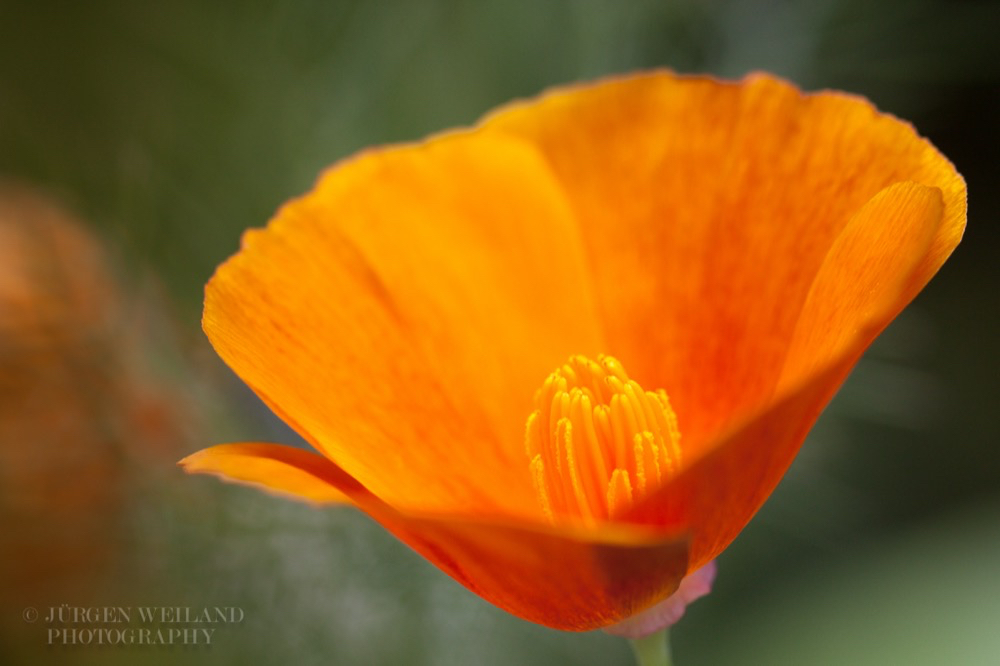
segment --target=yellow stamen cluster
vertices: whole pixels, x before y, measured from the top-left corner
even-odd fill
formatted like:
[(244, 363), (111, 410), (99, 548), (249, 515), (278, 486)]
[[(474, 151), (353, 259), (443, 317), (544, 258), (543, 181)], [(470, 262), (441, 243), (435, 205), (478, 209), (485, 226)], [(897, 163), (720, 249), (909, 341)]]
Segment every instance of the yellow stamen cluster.
[(562, 518), (580, 519), (589, 524), (615, 517), (625, 511), (636, 501), (677, 472), (681, 458), (677, 420), (664, 391), (645, 391), (634, 381), (629, 379), (620, 363), (610, 356), (598, 356), (597, 362), (578, 354), (550, 375), (535, 396), (536, 409), (528, 418), (526, 428), (526, 447), (532, 480), (542, 509), (551, 522)]

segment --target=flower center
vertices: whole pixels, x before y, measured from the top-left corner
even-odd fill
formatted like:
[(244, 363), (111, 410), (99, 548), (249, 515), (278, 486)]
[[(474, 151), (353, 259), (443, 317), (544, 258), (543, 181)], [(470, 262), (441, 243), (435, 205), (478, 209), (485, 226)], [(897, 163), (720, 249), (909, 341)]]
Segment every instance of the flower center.
[(550, 375), (535, 395), (535, 409), (528, 418), (526, 426), (526, 448), (532, 479), (541, 508), (551, 522), (566, 518), (581, 518), (588, 524), (614, 518), (678, 471), (681, 459), (677, 421), (665, 391), (644, 391), (638, 383), (629, 379), (620, 362), (609, 356), (600, 355), (597, 362), (578, 354)]

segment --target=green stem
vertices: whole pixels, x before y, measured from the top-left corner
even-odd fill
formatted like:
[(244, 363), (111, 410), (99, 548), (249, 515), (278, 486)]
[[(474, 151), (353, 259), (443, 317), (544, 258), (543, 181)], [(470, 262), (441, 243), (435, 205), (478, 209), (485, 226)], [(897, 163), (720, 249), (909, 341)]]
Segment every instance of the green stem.
[(639, 666), (672, 666), (672, 662), (669, 640), (669, 627), (639, 639), (633, 639), (629, 641), (635, 654)]

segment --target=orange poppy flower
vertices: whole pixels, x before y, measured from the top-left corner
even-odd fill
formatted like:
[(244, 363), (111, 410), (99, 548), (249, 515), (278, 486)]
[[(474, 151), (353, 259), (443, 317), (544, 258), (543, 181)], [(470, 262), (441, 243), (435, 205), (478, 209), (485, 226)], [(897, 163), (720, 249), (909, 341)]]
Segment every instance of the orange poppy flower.
[(870, 342), (932, 277), (959, 241), (965, 225), (965, 185), (950, 163), (907, 125), (858, 98), (833, 92), (804, 95), (787, 83), (762, 74), (735, 83), (655, 72), (565, 88), (496, 110), (473, 128), (444, 133), (420, 143), (368, 150), (329, 169), (311, 193), (284, 206), (266, 229), (246, 233), (241, 251), (220, 267), (207, 288), (203, 327), (218, 353), (261, 398), (319, 452), (261, 443), (218, 445), (182, 460), (188, 472), (205, 472), (313, 503), (355, 505), (475, 593), (515, 615), (556, 629), (587, 630), (617, 623), (669, 596), (684, 576), (711, 561), (737, 536), (777, 484), (813, 423)]

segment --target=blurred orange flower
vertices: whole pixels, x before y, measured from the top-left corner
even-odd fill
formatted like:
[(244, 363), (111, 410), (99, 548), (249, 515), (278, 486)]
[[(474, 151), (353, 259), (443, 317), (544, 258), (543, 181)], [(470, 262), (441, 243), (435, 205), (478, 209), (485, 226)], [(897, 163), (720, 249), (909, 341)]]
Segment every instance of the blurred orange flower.
[(181, 461), (189, 472), (207, 472), (313, 503), (356, 505), (473, 592), (520, 617), (558, 629), (585, 630), (618, 623), (672, 594), (683, 577), (711, 561), (735, 538), (776, 486), (811, 426), (867, 346), (931, 278), (960, 240), (965, 224), (965, 184), (950, 163), (907, 124), (878, 112), (863, 99), (832, 92), (804, 95), (787, 83), (762, 74), (734, 83), (655, 72), (565, 88), (496, 110), (474, 128), (448, 132), (417, 144), (368, 150), (331, 168), (308, 195), (285, 206), (266, 229), (246, 233), (241, 251), (219, 268), (207, 287), (203, 327), (218, 353), (273, 410), (307, 439), (319, 453), (259, 442), (215, 446)]
[(114, 433), (113, 412), (103, 410), (106, 397), (114, 391), (114, 373), (109, 366), (108, 332), (117, 312), (117, 299), (99, 246), (75, 219), (47, 199), (19, 186), (0, 182), (0, 460), (3, 478), (0, 509), (6, 531), (0, 543), (4, 597), (15, 604), (40, 604), (61, 594), (92, 593), (102, 568), (110, 564), (123, 488), (123, 471)]
[[(79, 220), (45, 196), (20, 185), (0, 181), (0, 523), (5, 527), (0, 543), (0, 586), (10, 607), (41, 606), (74, 600), (84, 603), (102, 593), (127, 541), (123, 534), (129, 506), (130, 460), (151, 456), (162, 466), (162, 454), (175, 453), (180, 431), (180, 406), (175, 396), (153, 382), (141, 369), (140, 348), (102, 244)], [(25, 625), (18, 614), (0, 619), (0, 641), (25, 638)]]

